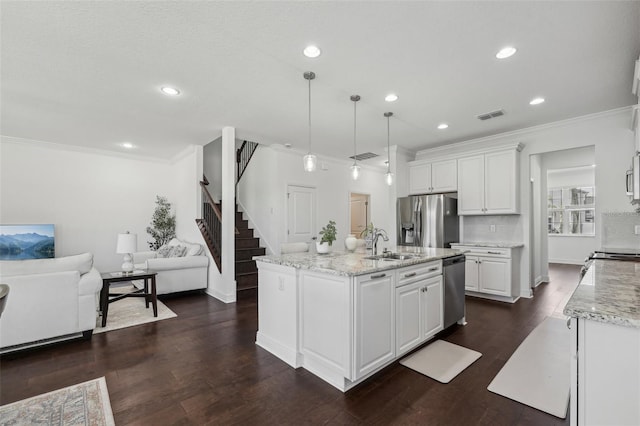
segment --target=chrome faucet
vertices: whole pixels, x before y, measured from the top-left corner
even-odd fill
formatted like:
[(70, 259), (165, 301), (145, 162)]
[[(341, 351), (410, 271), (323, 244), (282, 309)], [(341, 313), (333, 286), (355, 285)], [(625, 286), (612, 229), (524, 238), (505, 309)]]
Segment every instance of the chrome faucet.
[(389, 239), (385, 230), (380, 228), (375, 228), (373, 232), (374, 235), (373, 240), (373, 255), (377, 255), (377, 245), (379, 237), (382, 237), (384, 241), (389, 241)]

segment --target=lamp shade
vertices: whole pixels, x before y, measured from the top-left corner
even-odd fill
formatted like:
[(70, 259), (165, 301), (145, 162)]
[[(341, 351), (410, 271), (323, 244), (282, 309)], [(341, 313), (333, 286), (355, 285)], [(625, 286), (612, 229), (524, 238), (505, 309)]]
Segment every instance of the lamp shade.
[(128, 233), (122, 233), (118, 234), (116, 253), (121, 254), (133, 253), (137, 251), (137, 234), (133, 234), (126, 232)]

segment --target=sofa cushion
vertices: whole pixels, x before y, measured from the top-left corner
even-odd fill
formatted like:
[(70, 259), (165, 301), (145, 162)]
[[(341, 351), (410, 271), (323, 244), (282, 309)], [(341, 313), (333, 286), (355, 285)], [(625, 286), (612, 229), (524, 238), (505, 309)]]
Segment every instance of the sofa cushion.
[(50, 259), (39, 259), (0, 261), (0, 276), (12, 276), (36, 274), (70, 271), (77, 271), (81, 274), (85, 274), (91, 270), (93, 263), (93, 255), (90, 253), (85, 253), (81, 254)]
[(195, 243), (190, 243), (182, 241), (174, 237), (168, 244), (170, 246), (176, 246), (181, 245), (187, 247), (187, 251), (185, 256), (194, 256), (202, 254), (202, 245)]

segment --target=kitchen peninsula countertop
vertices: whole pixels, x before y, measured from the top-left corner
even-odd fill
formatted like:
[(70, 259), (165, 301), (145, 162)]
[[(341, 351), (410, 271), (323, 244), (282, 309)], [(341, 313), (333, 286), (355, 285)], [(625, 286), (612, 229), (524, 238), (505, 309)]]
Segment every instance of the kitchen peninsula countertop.
[(320, 254), (307, 252), (278, 255), (256, 256), (252, 258), (256, 261), (303, 269), (341, 276), (356, 276), (381, 271), (400, 268), (445, 258), (461, 254), (458, 250), (440, 248), (396, 247), (390, 251), (394, 253), (411, 254), (412, 258), (403, 260), (383, 259), (376, 260), (366, 259), (371, 253), (332, 252), (325, 254)]
[(595, 260), (587, 271), (565, 307), (563, 313), (568, 316), (636, 328), (640, 328), (640, 263), (624, 261), (602, 260)]
[(517, 248), (525, 246), (523, 243), (509, 242), (461, 242), (459, 243), (454, 243), (451, 245), (457, 245), (477, 247), (500, 248)]

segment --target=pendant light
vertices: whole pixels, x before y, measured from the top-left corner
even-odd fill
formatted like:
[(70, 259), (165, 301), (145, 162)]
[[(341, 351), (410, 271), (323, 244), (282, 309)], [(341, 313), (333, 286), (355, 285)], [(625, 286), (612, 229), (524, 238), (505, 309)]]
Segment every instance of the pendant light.
[(394, 114), (391, 112), (385, 112), (384, 115), (387, 119), (387, 151), (388, 155), (387, 166), (387, 172), (385, 176), (385, 178), (387, 185), (391, 186), (393, 182), (393, 173), (391, 173), (390, 168), (390, 127), (389, 123), (390, 121), (390, 117)]
[(303, 163), (305, 172), (312, 172), (316, 170), (317, 159), (316, 155), (311, 152), (311, 80), (315, 79), (316, 75), (314, 72), (308, 71), (303, 74), (304, 78), (308, 81), (308, 154), (303, 157)]
[(359, 176), (360, 168), (357, 163), (356, 135), (356, 108), (357, 102), (362, 98), (358, 95), (352, 95), (350, 98), (354, 105), (354, 131), (353, 135), (354, 143), (354, 162), (351, 168), (351, 173), (353, 180), (357, 180)]

